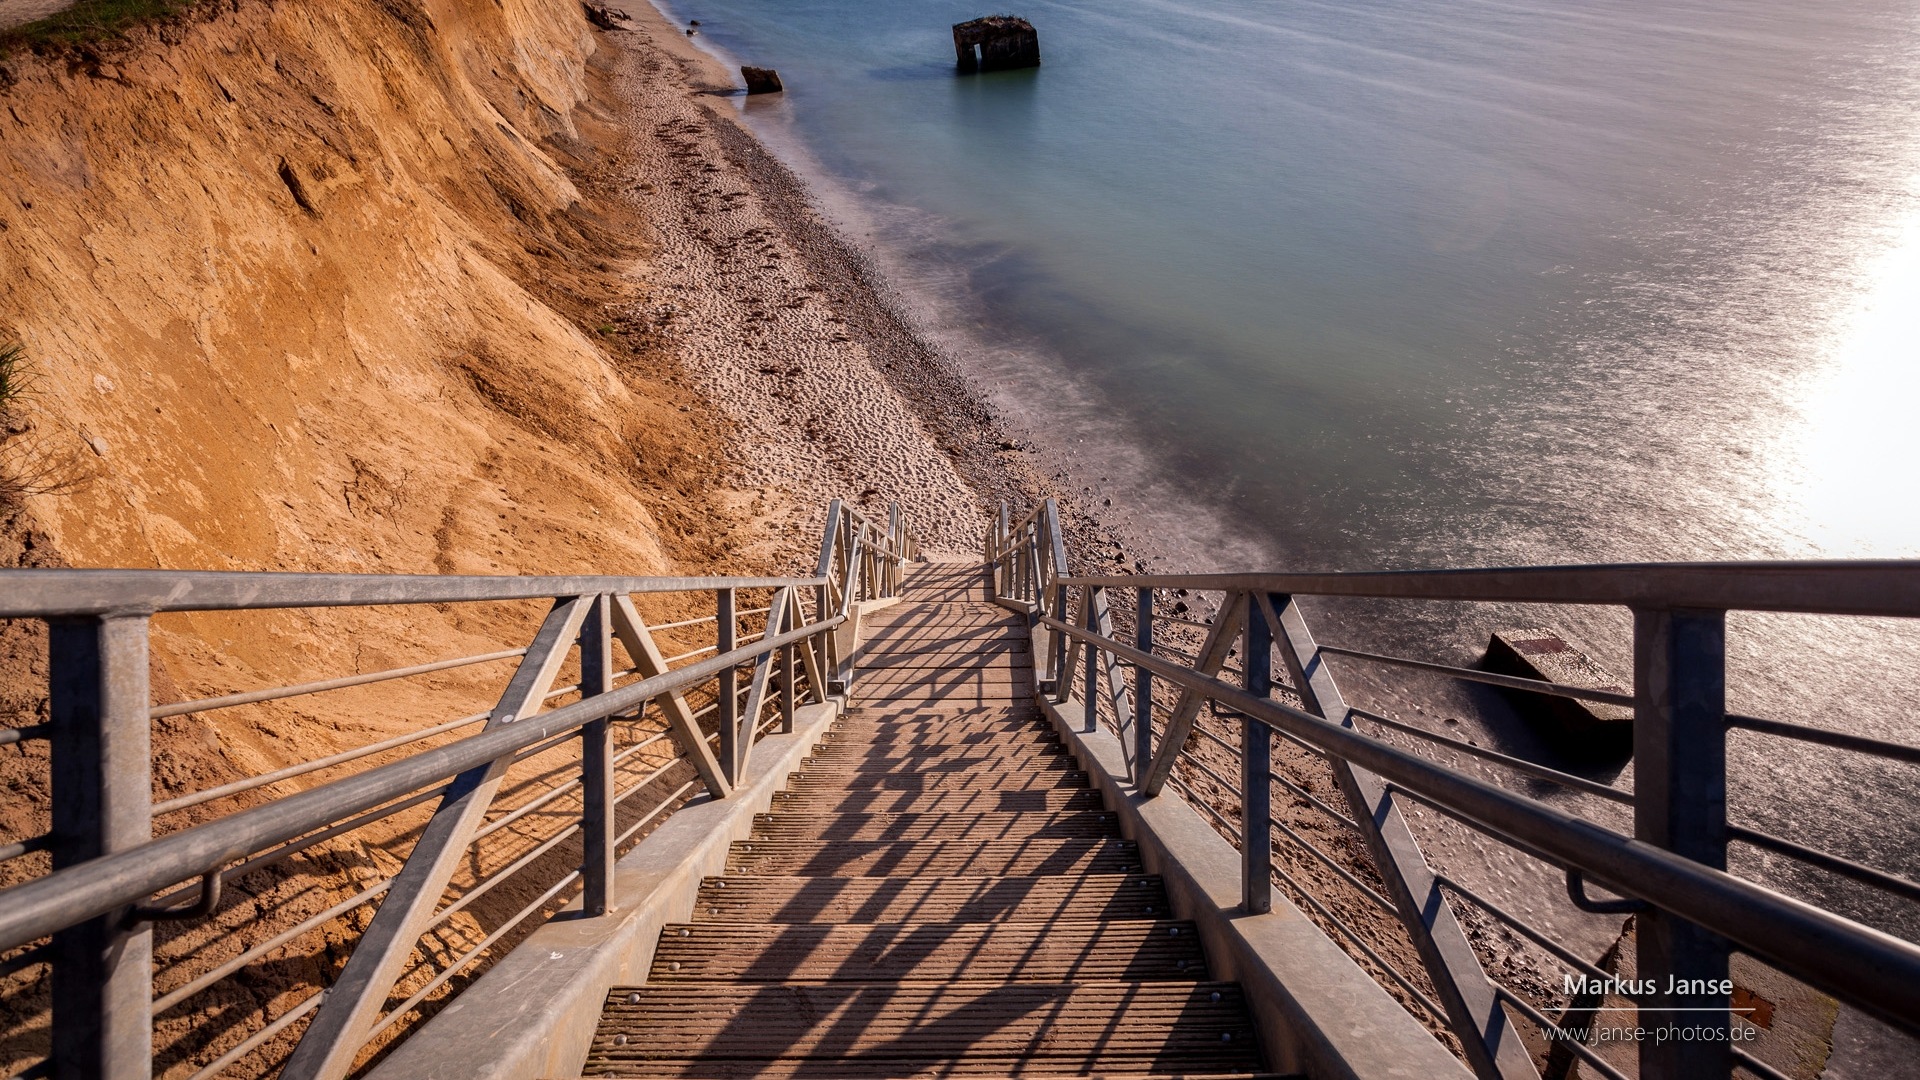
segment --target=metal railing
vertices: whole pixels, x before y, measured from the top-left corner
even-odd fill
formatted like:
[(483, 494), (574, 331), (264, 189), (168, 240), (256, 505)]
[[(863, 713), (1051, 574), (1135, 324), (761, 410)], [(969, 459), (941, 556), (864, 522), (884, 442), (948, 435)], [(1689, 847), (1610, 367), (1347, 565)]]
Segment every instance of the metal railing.
[[(1748, 1052), (1753, 1026), (1732, 1000), (1731, 955), (1736, 949), (1899, 1029), (1920, 1033), (1920, 946), (1728, 872), (1728, 844), (1747, 844), (1904, 902), (1920, 903), (1920, 882), (1727, 820), (1727, 734), (1736, 728), (1810, 746), (1839, 747), (1890, 762), (1920, 764), (1920, 748), (1802, 724), (1730, 715), (1725, 710), (1725, 620), (1728, 610), (1920, 617), (1920, 564), (1911, 562), (1670, 564), (1371, 573), (1096, 576), (1071, 574), (1057, 508), (1050, 500), (1015, 522), (1003, 504), (985, 546), (998, 601), (1028, 616), (1041, 694), (1083, 709), (1088, 731), (1105, 720), (1125, 747), (1136, 792), (1154, 798), (1171, 783), (1241, 849), (1244, 908), (1266, 913), (1276, 881), (1416, 1016), (1449, 1035), (1476, 1076), (1513, 1080), (1541, 1075), (1519, 1029), (1528, 1024), (1602, 1076), (1624, 1075), (1581, 1038), (1600, 996), (1560, 1008), (1493, 978), (1462, 922), (1504, 925), (1577, 977), (1604, 982), (1615, 976), (1524, 917), (1428, 864), (1407, 817), (1426, 810), (1564, 874), (1568, 900), (1585, 912), (1635, 915), (1636, 980), (1626, 990), (1647, 1029), (1684, 1022), (1688, 1037), (1638, 1041), (1639, 1076), (1669, 1080), (1727, 1077), (1737, 1068), (1769, 1079), (1784, 1073)], [(1316, 643), (1298, 599), (1312, 596), (1390, 600), (1618, 605), (1632, 612), (1634, 676), (1631, 694), (1564, 685)], [(1347, 704), (1327, 658), (1411, 668), (1477, 683), (1632, 707), (1633, 791), (1626, 791)], [(1303, 868), (1330, 872), (1348, 894), (1403, 926), (1419, 966), (1398, 966), (1304, 882)], [(1442, 753), (1625, 809), (1631, 830), (1607, 826), (1436, 759)], [(1319, 814), (1329, 833), (1355, 838), (1364, 858), (1342, 858), (1275, 815), (1275, 789), (1288, 804)], [(1275, 741), (1330, 773), (1345, 806), (1333, 807), (1274, 763)], [(1224, 735), (1202, 722), (1202, 710), (1238, 726)], [(1588, 895), (1590, 882), (1621, 897), (1607, 901)], [(1198, 649), (1182, 652), (1168, 638), (1196, 638)], [(1168, 595), (1183, 597), (1171, 614), (1155, 606)], [(1238, 776), (1221, 776), (1221, 760), (1237, 759)]]
[[(44, 834), (0, 838), (0, 864), (19, 859), (0, 898), (0, 981), (11, 1026), (4, 1068), (23, 1076), (139, 1078), (163, 1071), (201, 1080), (245, 1061), (249, 1071), (316, 1080), (343, 1077), (550, 914), (577, 895), (586, 917), (607, 913), (615, 856), (692, 795), (728, 798), (759, 735), (791, 729), (795, 708), (846, 691), (854, 642), (837, 633), (857, 602), (897, 595), (905, 562), (918, 556), (897, 504), (884, 524), (833, 501), (811, 578), (459, 577), (96, 570), (0, 571), (0, 618), (44, 619), (48, 629), (48, 721), (0, 732), (0, 744), (41, 744), (52, 798)], [(155, 706), (149, 688), (149, 624), (157, 613), (487, 603), (550, 601), (528, 645), (366, 673)], [(398, 693), (426, 674), (475, 672), (514, 661), (513, 671), (492, 705), (367, 744), (155, 801), (152, 726), (155, 721), (367, 687)], [(235, 1029), (230, 996), (209, 1008), (207, 995), (327, 934), (339, 935), (350, 917), (364, 922), (338, 975), (273, 995)], [(240, 944), (168, 934), (190, 920), (220, 919), (242, 886), (249, 932)], [(328, 858), (345, 844), (376, 848), (399, 864), (392, 872), (348, 877)], [(687, 607), (705, 595), (713, 614), (648, 622), (641, 607)], [(41, 1025), (50, 1053), (34, 1061), (20, 1028)], [(394, 716), (415, 714), (419, 690), (391, 705)]]

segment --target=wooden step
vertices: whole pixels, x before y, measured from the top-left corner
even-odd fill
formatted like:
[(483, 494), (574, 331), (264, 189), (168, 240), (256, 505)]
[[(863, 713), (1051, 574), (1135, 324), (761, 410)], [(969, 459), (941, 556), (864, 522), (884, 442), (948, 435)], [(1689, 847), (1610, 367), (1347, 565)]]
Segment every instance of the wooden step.
[(586, 1064), (585, 1075), (902, 1077), (928, 1073), (1008, 1076), (1049, 1073), (1254, 1073), (1262, 1067), (1254, 1034), (1239, 987), (1229, 983), (1152, 982), (1137, 984), (1045, 985), (910, 984), (670, 985), (613, 989)]
[(1103, 810), (1060, 813), (874, 813), (806, 814), (787, 812), (755, 815), (752, 837), (764, 839), (869, 840), (906, 841), (951, 839), (1000, 840), (1044, 836), (1102, 837), (1118, 835), (1117, 815)]
[(896, 731), (924, 727), (977, 730), (1023, 726), (1045, 730), (1050, 727), (1042, 717), (1037, 704), (1027, 702), (960, 708), (897, 706), (882, 702), (854, 703), (841, 720), (837, 721), (834, 730), (883, 730)]
[(1162, 883), (1158, 876), (1101, 874), (1076, 877), (710, 877), (703, 880), (694, 909), (694, 921), (790, 923), (984, 922), (1015, 919), (1163, 919), (1171, 912)]
[(916, 687), (900, 689), (877, 688), (871, 692), (857, 681), (852, 688), (853, 694), (865, 700), (883, 699), (889, 703), (905, 705), (919, 703), (954, 705), (983, 705), (1033, 699), (1035, 691), (1033, 684), (977, 683), (960, 686), (938, 687)]
[(842, 769), (858, 765), (914, 766), (927, 770), (982, 767), (1010, 773), (1029, 767), (1030, 762), (1045, 760), (1067, 764), (1074, 760), (1061, 744), (1031, 736), (1025, 739), (1003, 742), (901, 743), (866, 746), (850, 739), (818, 743), (807, 761), (819, 763), (821, 768)]
[[(909, 772), (869, 774), (861, 780), (868, 790), (920, 792), (949, 791), (1026, 791), (1065, 788), (1085, 788), (1089, 786), (1086, 772), (1079, 770), (1030, 770), (1014, 775), (984, 775), (979, 772)], [(822, 770), (791, 774), (787, 787), (790, 791), (804, 793), (847, 790), (850, 773)]]
[(1030, 641), (1024, 623), (1004, 616), (938, 604), (939, 611), (910, 613), (888, 617), (896, 609), (887, 609), (862, 620), (863, 649), (886, 651), (887, 644), (910, 642), (920, 645), (927, 641), (953, 637), (993, 640), (1013, 632)]
[[(958, 748), (950, 753), (918, 755), (908, 754), (867, 759), (823, 757), (805, 759), (801, 779), (817, 781), (833, 777), (850, 786), (890, 777), (913, 778), (966, 777), (990, 786), (1016, 787), (1014, 781), (1027, 779), (1027, 774), (1078, 770), (1076, 760), (1063, 751), (1042, 749), (1010, 750), (997, 754)], [(984, 769), (997, 770), (994, 776), (978, 775)]]
[(773, 811), (800, 813), (980, 813), (984, 812), (1051, 813), (1105, 809), (1101, 795), (1092, 788), (1015, 791), (981, 790), (920, 793), (897, 791), (832, 791), (807, 794), (785, 791), (775, 793), (772, 802)]
[(722, 981), (775, 982), (793, 981), (930, 982), (974, 981), (1063, 983), (1120, 980), (1205, 979), (1205, 962), (1193, 924), (1178, 920), (1054, 921), (834, 925), (826, 923), (747, 925), (712, 922), (668, 924), (662, 931), (648, 978), (649, 984)]
[(876, 876), (925, 874), (949, 876), (1025, 876), (1102, 873), (1137, 873), (1140, 869), (1138, 850), (1132, 842), (1116, 839), (1039, 837), (1023, 840), (917, 842), (757, 840), (735, 842), (730, 847), (726, 869), (727, 874), (821, 876)]
[(859, 668), (856, 673), (856, 684), (873, 696), (876, 687), (946, 686), (973, 683), (1025, 683), (1030, 688), (1035, 678), (1031, 665), (989, 665), (981, 664), (962, 668), (882, 667)]
[(961, 646), (945, 649), (921, 651), (898, 649), (881, 652), (864, 653), (858, 658), (856, 670), (858, 677), (876, 676), (884, 672), (941, 669), (957, 666), (971, 666), (1033, 670), (1033, 655), (1029, 641), (1006, 640), (986, 643), (978, 647)]
[(1043, 726), (1034, 720), (994, 727), (945, 725), (936, 726), (918, 725), (908, 728), (884, 728), (872, 725), (857, 727), (836, 727), (824, 732), (816, 747), (839, 746), (879, 749), (931, 748), (969, 746), (994, 748), (1023, 745), (1062, 745), (1057, 733), (1049, 726)]

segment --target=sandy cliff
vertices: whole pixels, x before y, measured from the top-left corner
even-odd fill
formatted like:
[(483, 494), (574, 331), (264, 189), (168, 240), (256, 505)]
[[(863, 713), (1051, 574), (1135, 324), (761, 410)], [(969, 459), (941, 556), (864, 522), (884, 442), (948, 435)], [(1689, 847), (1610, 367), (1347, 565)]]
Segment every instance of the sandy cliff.
[[(0, 461), (51, 463), (72, 490), (0, 501), (0, 564), (456, 573), (658, 572), (754, 561), (731, 546), (723, 432), (660, 341), (616, 327), (614, 313), (644, 300), (645, 219), (615, 189), (621, 131), (607, 54), (575, 0), (249, 0), (213, 5), (104, 49), (0, 61), (0, 339), (23, 342), (38, 380), (10, 411)], [(162, 617), (155, 621), (153, 684), (159, 702), (483, 652), (524, 641), (541, 605)], [(384, 737), (498, 691), (496, 666), (440, 675), (388, 695), (337, 695), (156, 722), (155, 794), (160, 799)], [(343, 923), (215, 995), (216, 1024), (174, 1013), (159, 1020), (164, 1072), (214, 1056), (344, 957)], [(289, 919), (323, 909), (343, 885), (391, 864), (396, 832), (321, 857), (321, 880), (256, 881), (220, 922), (163, 941), (163, 961), (189, 952), (217, 957), (228, 933), (270, 910)], [(0, 625), (0, 728), (44, 717), (44, 634), (32, 623)], [(16, 839), (45, 831), (44, 743), (0, 747), (0, 834)], [(44, 999), (29, 991), (0, 1025), (0, 1065), (45, 1052)], [(0, 882), (46, 870), (43, 854), (0, 866)], [(234, 807), (231, 802), (163, 818), (161, 831)], [(242, 1065), (264, 1068), (283, 1045)]]

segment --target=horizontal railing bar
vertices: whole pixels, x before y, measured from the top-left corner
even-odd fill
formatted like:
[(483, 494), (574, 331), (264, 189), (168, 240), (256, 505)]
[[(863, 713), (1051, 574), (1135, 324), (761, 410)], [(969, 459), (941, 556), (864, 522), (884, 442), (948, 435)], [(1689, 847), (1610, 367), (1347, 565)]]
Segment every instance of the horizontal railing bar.
[(423, 927), (423, 932), (430, 931), (487, 894), (501, 883), (509, 879), (581, 831), (581, 825), (575, 814), (575, 820), (522, 855), (506, 866), (478, 880), (468, 889), (433, 915)]
[(48, 848), (51, 843), (51, 834), (43, 834), (20, 841), (0, 846), (0, 863)]
[(663, 663), (669, 664), (713, 651), (717, 648), (717, 645), (707, 645), (687, 652), (664, 658)]
[(11, 745), (25, 741), (44, 739), (49, 736), (51, 729), (51, 724), (38, 724), (15, 729), (0, 729), (0, 746)]
[(1627, 805), (1633, 805), (1633, 794), (1615, 788), (1435, 733), (1360, 708), (1350, 708), (1351, 713), (1388, 727), (1475, 757), (1495, 762), (1527, 775)]
[(226, 708), (363, 685), (523, 656), (527, 650), (523, 647), (481, 655), (453, 659), (365, 674), (312, 682), (279, 688), (266, 689), (153, 707), (149, 711), (150, 718), (155, 719)]
[(382, 894), (392, 886), (393, 878), (388, 876), (351, 897), (318, 914), (311, 916), (267, 941), (253, 947), (154, 1000), (152, 1008), (156, 1016), (208, 988), (247, 965)]
[(653, 632), (658, 632), (717, 621), (717, 615), (708, 615), (700, 617), (668, 623), (648, 626), (648, 631)]
[(1729, 838), (1811, 864), (1827, 871), (1868, 884), (1915, 902), (1920, 902), (1920, 883), (1817, 849), (1804, 846), (1762, 831), (1731, 824), (1727, 826)]
[(1578, 1040), (1573, 1038), (1538, 1009), (1499, 983), (1494, 983), (1493, 987), (1496, 997), (1514, 1006), (1545, 1032), (1562, 1036), (1548, 1045), (1564, 1045), (1612, 1080), (1628, 1080), (1630, 1079)]
[(427, 996), (464, 969), (502, 937), (511, 932), (530, 916), (539, 910), (566, 888), (582, 877), (581, 871), (576, 869), (563, 876), (553, 885), (439, 973), (417, 992), (374, 1024), (362, 1041), (362, 1046), (372, 1041), (393, 1024), (412, 1012)]
[(1909, 763), (1920, 763), (1920, 747), (1871, 738), (1837, 731), (1740, 715), (1728, 714), (1725, 721), (1731, 727), (1819, 744)]
[(1177, 588), (1419, 600), (1623, 605), (1634, 608), (1774, 611), (1863, 616), (1920, 617), (1920, 560), (1806, 561), (1609, 564), (1442, 570), (1305, 573), (1267, 573), (1061, 577), (1055, 584), (1077, 586)]
[[(365, 903), (390, 887), (393, 879), (389, 876), (352, 897), (230, 960), (156, 1000), (153, 1007), (159, 1013), (198, 993), (255, 960), (351, 909)], [(476, 842), (526, 813), (545, 805), (579, 786), (579, 779), (575, 778), (499, 821), (489, 823), (475, 838)], [(685, 759), (676, 757), (660, 767), (618, 797), (616, 803), (635, 793)], [(614, 759), (616, 765), (626, 758), (667, 737), (669, 732), (662, 732), (625, 750)], [(5, 965), (0, 965), (0, 974), (6, 974)]]
[(621, 713), (662, 694), (696, 685), (724, 670), (790, 643), (806, 640), (840, 625), (846, 617), (835, 616), (730, 652), (511, 723), (263, 805), (161, 837), (140, 846), (94, 859), (0, 891), (0, 949), (10, 948), (151, 895), (162, 887), (198, 875), (272, 844), (283, 842), (412, 791), (504, 757), (592, 721)]
[(1197, 806), (1220, 823), (1237, 847), (1241, 843), (1242, 831), (1235, 823), (1213, 807), (1177, 775), (1170, 774), (1168, 778), (1188, 799), (1191, 804)]
[(156, 804), (151, 812), (157, 817), (341, 764), (486, 720), (489, 713), (477, 713), (416, 732), (398, 736), (381, 742), (230, 783)]
[(1179, 758), (1177, 763), (1195, 769), (1218, 785), (1227, 793), (1236, 793), (1240, 785), (1221, 776), (1196, 757), (1189, 754), (1184, 754)]
[(249, 1054), (261, 1045), (275, 1037), (317, 1007), (327, 996), (328, 991), (323, 989), (309, 996), (254, 1034), (193, 1075), (189, 1080), (209, 1080)]
[[(1040, 622), (1139, 663), (1173, 683), (1218, 700), (1278, 730), (1290, 730), (1494, 836), (1533, 849), (1564, 868), (1578, 869), (1621, 894), (1638, 898), (1716, 932), (1830, 994), (1907, 1030), (1920, 1030), (1920, 947), (1644, 842), (1626, 837), (1486, 782), (1454, 772), (1380, 740), (1188, 670), (1048, 616)], [(1860, 993), (1865, 986), (1877, 988), (1872, 998)]]
[(50, 945), (42, 944), (0, 961), (0, 979), (26, 968), (39, 964), (52, 962), (52, 951)]
[[(485, 720), (491, 714), (484, 711), (417, 732), (405, 734), (352, 750), (251, 777), (156, 804), (152, 812), (156, 817), (362, 758)], [(545, 702), (579, 690), (578, 683), (553, 689), (542, 696)], [(637, 673), (637, 667), (617, 672), (611, 677), (618, 678)], [(525, 653), (523, 648), (510, 655)]]
[(1793, 1078), (1761, 1060), (1739, 1047), (1732, 1047), (1731, 1053), (1743, 1067), (1752, 1072), (1761, 1080), (1793, 1080)]
[(713, 591), (722, 588), (805, 587), (827, 583), (825, 577), (689, 577), (390, 575), (116, 569), (25, 569), (0, 572), (7, 588), (0, 602), (0, 618), (50, 617), (195, 611), (427, 604), (535, 599), (602, 594), (642, 594)]
[(1369, 662), (1439, 673), (1464, 680), (1552, 696), (1571, 698), (1632, 707), (1636, 701), (1630, 693), (1576, 687), (1539, 680), (1502, 675), (1449, 665), (1383, 655), (1325, 645), (1320, 645), (1319, 651), (1326, 654), (1348, 657)]
[[(442, 784), (370, 809), (331, 826), (295, 837), (289, 842), (256, 855), (222, 873), (223, 882), (236, 880), (243, 876), (279, 862), (324, 841), (409, 809), (446, 793), (449, 786)], [(185, 897), (194, 886), (189, 885), (163, 899), (161, 903), (171, 902), (175, 897)]]
[(1338, 863), (1338, 862), (1295, 832), (1292, 828), (1275, 817), (1269, 816), (1269, 822), (1280, 830), (1295, 843), (1306, 849), (1319, 861), (1333, 871), (1351, 886), (1360, 892), (1377, 907), (1388, 915), (1398, 918), (1400, 913), (1393, 903)]
[(1528, 938), (1574, 968), (1602, 981), (1613, 977), (1597, 966), (1579, 957), (1522, 919), (1446, 875), (1436, 872), (1433, 877), (1437, 883), (1461, 896)]
[(1383, 970), (1436, 1020), (1443, 1024), (1449, 1022), (1445, 1012), (1392, 964), (1382, 957), (1352, 928), (1313, 894), (1275, 862), (1271, 867), (1273, 874), (1300, 895), (1312, 907), (1331, 923), (1369, 959)]
[[(699, 780), (690, 780), (665, 798), (661, 803), (638, 820), (617, 838), (615, 842), (616, 847), (630, 839), (642, 828), (663, 812), (671, 808), (691, 789), (698, 786)], [(652, 778), (635, 785), (619, 796), (617, 801), (623, 801), (629, 796), (635, 793)]]
[(1293, 794), (1306, 800), (1326, 815), (1353, 831), (1360, 832), (1360, 828), (1356, 821), (1331, 807), (1303, 787), (1297, 785), (1275, 771), (1272, 775), (1273, 781), (1281, 785)]

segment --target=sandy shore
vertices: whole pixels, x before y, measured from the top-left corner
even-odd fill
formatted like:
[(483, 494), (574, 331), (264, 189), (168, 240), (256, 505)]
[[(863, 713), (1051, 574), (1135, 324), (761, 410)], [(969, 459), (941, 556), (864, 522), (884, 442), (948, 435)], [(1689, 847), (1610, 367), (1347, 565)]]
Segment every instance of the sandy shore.
[(666, 343), (704, 394), (738, 430), (736, 485), (756, 494), (755, 519), (780, 535), (783, 562), (804, 557), (822, 504), (838, 496), (878, 515), (896, 498), (928, 552), (965, 556), (979, 552), (991, 506), (1001, 498), (1025, 506), (1046, 488), (1007, 446), (989, 411), (954, 369), (915, 335), (884, 299), (870, 270), (809, 205), (805, 185), (744, 129), (737, 113), (737, 78), (642, 0), (628, 0), (629, 29), (607, 35), (623, 47), (616, 89), (635, 122), (627, 163), (629, 187), (653, 229), (643, 297), (629, 311), (630, 322)]

